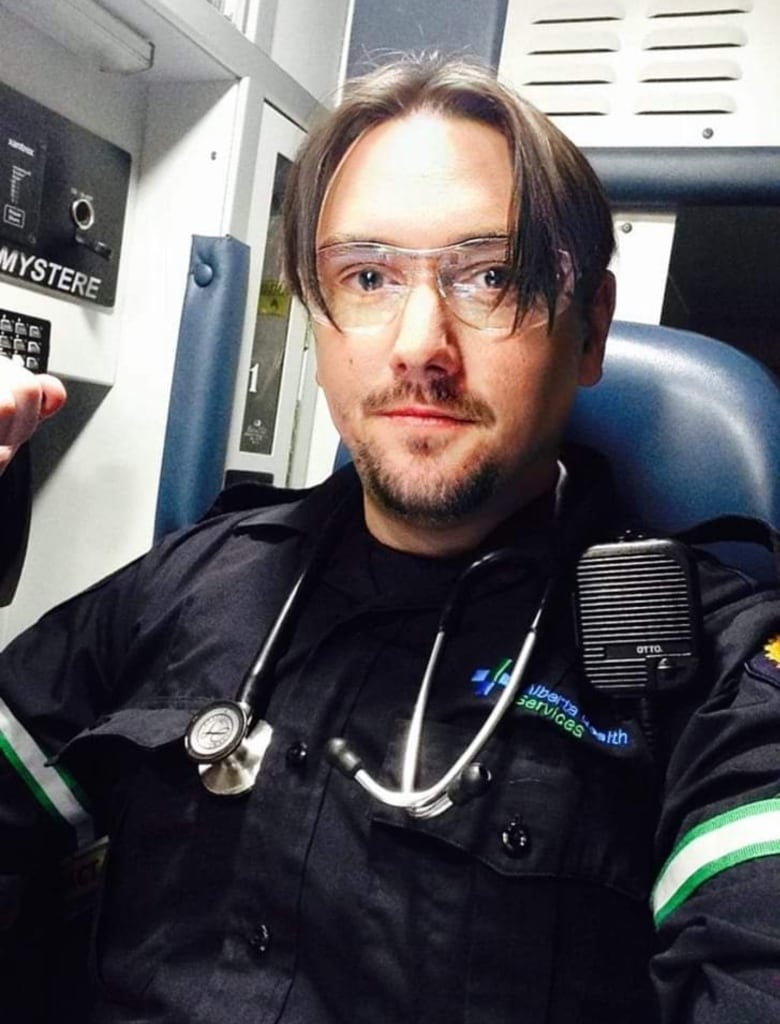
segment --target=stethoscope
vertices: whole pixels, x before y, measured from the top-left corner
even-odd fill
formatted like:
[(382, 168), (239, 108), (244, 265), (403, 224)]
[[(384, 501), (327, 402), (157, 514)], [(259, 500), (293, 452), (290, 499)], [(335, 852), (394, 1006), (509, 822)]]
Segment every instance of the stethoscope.
[[(416, 786), (424, 719), (436, 673), (448, 635), (456, 623), (464, 593), (476, 577), (495, 565), (513, 562), (528, 566), (528, 559), (509, 547), (478, 557), (462, 571), (443, 610), (414, 707), (402, 760), (400, 788), (394, 790), (377, 782), (364, 766), (360, 757), (343, 738), (331, 738), (324, 753), (328, 762), (383, 804), (400, 809), (417, 818), (433, 817), (482, 793), (490, 783), (490, 771), (476, 760), (515, 700), (531, 660), (543, 616), (558, 578), (557, 574), (549, 575), (514, 663), (510, 678), (480, 728), (448, 770), (435, 783), (418, 790)], [(202, 782), (209, 791), (218, 795), (239, 795), (253, 788), (273, 735), (273, 727), (255, 712), (265, 681), (270, 677), (300, 607), (331, 546), (332, 537), (343, 522), (343, 503), (331, 516), (310, 559), (300, 573), (243, 680), (235, 699), (214, 701), (193, 716), (185, 737), (186, 754), (197, 763)], [(557, 522), (567, 473), (560, 462), (553, 520)]]

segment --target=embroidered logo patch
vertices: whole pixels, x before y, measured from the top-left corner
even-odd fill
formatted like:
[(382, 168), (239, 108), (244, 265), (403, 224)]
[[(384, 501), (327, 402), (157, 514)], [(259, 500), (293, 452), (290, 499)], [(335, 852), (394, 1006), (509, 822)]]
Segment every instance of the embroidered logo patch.
[(513, 659), (507, 658), (502, 661), (492, 670), (485, 668), (476, 669), (470, 680), (475, 684), (475, 691), (477, 696), (488, 696), (495, 686), (504, 687), (509, 683)]
[[(598, 745), (615, 748), (633, 746), (633, 738), (623, 727), (601, 728), (594, 725), (578, 705), (564, 694), (551, 689), (542, 683), (536, 683), (525, 688), (516, 698), (515, 705), (523, 711), (546, 719), (576, 739), (594, 741)], [(477, 696), (487, 697), (495, 687), (504, 687), (509, 683), (512, 664), (512, 659), (505, 659), (493, 670), (482, 668), (475, 671), (471, 678)]]
[(751, 672), (776, 685), (780, 685), (780, 633), (775, 633), (766, 640), (762, 650), (755, 654), (748, 663), (748, 668)]

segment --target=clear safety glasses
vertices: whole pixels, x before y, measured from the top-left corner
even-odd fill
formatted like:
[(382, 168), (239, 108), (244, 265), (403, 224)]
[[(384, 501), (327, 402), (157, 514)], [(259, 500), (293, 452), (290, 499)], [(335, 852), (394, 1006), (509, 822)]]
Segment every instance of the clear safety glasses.
[[(510, 256), (509, 240), (503, 237), (474, 239), (435, 249), (409, 249), (371, 242), (336, 243), (321, 248), (317, 254), (318, 281), (333, 323), (343, 332), (368, 334), (379, 331), (394, 321), (403, 309), (410, 292), (421, 280), (435, 280), (438, 291), (450, 311), (458, 320), (472, 328), (506, 334), (518, 329), (529, 329), (548, 320), (547, 306), (541, 297), (529, 308), (521, 309)], [(570, 304), (573, 292), (572, 260), (567, 252), (559, 252), (557, 315)], [(314, 305), (311, 311), (314, 320), (326, 323), (330, 318)]]

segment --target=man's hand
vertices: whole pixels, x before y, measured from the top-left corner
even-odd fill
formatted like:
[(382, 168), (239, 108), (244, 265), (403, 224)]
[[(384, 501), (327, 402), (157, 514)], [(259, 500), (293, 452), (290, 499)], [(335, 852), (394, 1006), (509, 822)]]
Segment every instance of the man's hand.
[(67, 395), (64, 387), (58, 379), (47, 374), (32, 374), (13, 360), (0, 357), (0, 474), (5, 470), (20, 446), (31, 437), (40, 423), (60, 410), (65, 403)]

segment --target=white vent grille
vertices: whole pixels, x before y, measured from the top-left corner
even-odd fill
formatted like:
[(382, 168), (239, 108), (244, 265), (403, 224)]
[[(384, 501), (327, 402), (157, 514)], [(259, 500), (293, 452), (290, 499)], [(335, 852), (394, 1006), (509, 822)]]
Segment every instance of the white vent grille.
[(576, 24), (571, 31), (549, 31), (542, 28), (535, 33), (528, 54), (602, 53), (607, 52), (617, 52), (620, 48), (620, 37), (614, 33), (584, 29)]
[(607, 84), (615, 81), (615, 73), (614, 68), (607, 64), (566, 62), (562, 60), (560, 63), (536, 64), (533, 69), (533, 78), (525, 84), (536, 86), (559, 86), (577, 84)]
[(674, 115), (697, 114), (734, 114), (736, 107), (733, 97), (720, 93), (697, 93), (668, 91), (643, 94), (635, 103), (634, 112), (640, 115), (660, 115), (667, 114)]
[(780, 2), (776, 0), (510, 0), (499, 70), (501, 75), (552, 117), (578, 142), (585, 145), (780, 145), (780, 112), (774, 99), (780, 94), (780, 63), (776, 57), (776, 42), (780, 37)]
[(642, 45), (645, 50), (692, 50), (731, 47), (743, 47), (747, 45), (747, 36), (740, 28), (726, 25), (716, 25), (710, 26), (699, 24), (685, 27), (676, 27), (651, 32), (643, 40)]
[(655, 0), (648, 4), (647, 16), (650, 18), (723, 15), (747, 13), (753, 10), (753, 0), (742, 0), (738, 3), (733, 0), (686, 0)]
[(645, 65), (638, 73), (638, 81), (645, 83), (658, 82), (704, 82), (736, 80), (741, 79), (741, 69), (739, 64), (733, 61), (719, 60), (699, 60), (693, 59), (688, 61), (672, 60)]
[(535, 24), (578, 23), (622, 19), (625, 15), (625, 4), (617, 0), (542, 0), (529, 5), (529, 20)]

